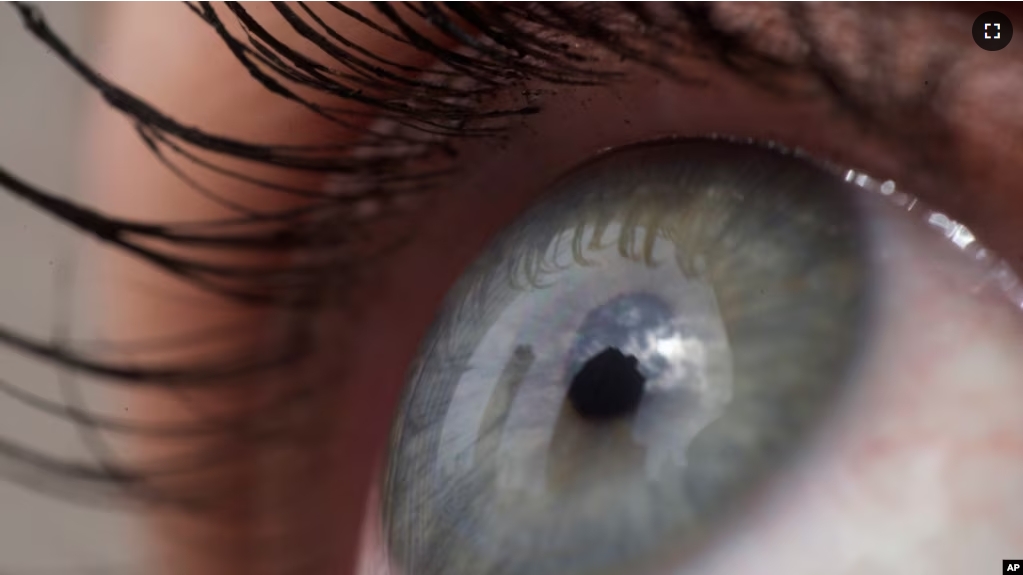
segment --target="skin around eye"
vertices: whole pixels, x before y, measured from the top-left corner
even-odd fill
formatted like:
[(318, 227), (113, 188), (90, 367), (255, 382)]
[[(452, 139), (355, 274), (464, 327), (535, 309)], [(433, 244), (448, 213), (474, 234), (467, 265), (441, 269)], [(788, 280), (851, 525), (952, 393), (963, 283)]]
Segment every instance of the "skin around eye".
[[(260, 498), (280, 480), (258, 450), (235, 446), (232, 459), (215, 471), (156, 487), (224, 493), (222, 509), (200, 514), (165, 508), (150, 511), (144, 563), (154, 572), (200, 575), (253, 575), (294, 559), (293, 547), (324, 549), (315, 560), (344, 566), (353, 563), (377, 441), (333, 442), (329, 454), (307, 446), (318, 465), (329, 469), (343, 451), (345, 471), (329, 470), (332, 479), (312, 489), (307, 481), (302, 489), (316, 494), (315, 508), (329, 509), (329, 538), (318, 531), (293, 546), (256, 544), (281, 531), (281, 524), (317, 524), (294, 504), (284, 506), (285, 513), (267, 514)], [(104, 75), (176, 119), (212, 132), (253, 142), (345, 144), (354, 135), (337, 129), (310, 112), (270, 93), (250, 77), (218, 37), (183, 5), (124, 3), (105, 8), (95, 65)], [(216, 338), (208, 344), (133, 356), (130, 361), (168, 361), (189, 364), (253, 349), (264, 349), (275, 315), (219, 297), (156, 270), (151, 266), (116, 251), (104, 255), (103, 328), (108, 336), (127, 341), (188, 337), (230, 327), (232, 338)], [(118, 217), (148, 221), (211, 221), (238, 215), (202, 197), (163, 166), (124, 119), (97, 98), (92, 102), (84, 146), (83, 185), (100, 209)], [(130, 412), (152, 422), (195, 421), (196, 410), (225, 417), (250, 409), (255, 398), (243, 388), (259, 385), (260, 381), (238, 381), (240, 391), (187, 394), (142, 391), (132, 394)], [(320, 16), (361, 47), (409, 66), (427, 65), (429, 57), (327, 11)], [(257, 210), (272, 212), (295, 207), (294, 198), (271, 193), (238, 179), (216, 178), (204, 184)], [(340, 405), (371, 405), (357, 417), (331, 417), (355, 427), (330, 431), (344, 437), (365, 437), (373, 425), (358, 429), (361, 416), (387, 421), (388, 402), (375, 402), (360, 391), (356, 398), (340, 397)], [(147, 460), (210, 448), (217, 444), (140, 441), (133, 450)], [(298, 42), (293, 31), (266, 4), (247, 7), (271, 32), (286, 42)], [(303, 173), (292, 185), (319, 189), (326, 186), (326, 175)], [(256, 265), (267, 260), (227, 255), (219, 262)], [(284, 498), (291, 496), (294, 484), (285, 481)], [(309, 375), (329, 383), (337, 375)]]
[[(330, 438), (314, 449), (323, 481), (307, 487), (324, 513), (310, 542), (322, 546), (339, 573), (350, 573), (363, 516), (371, 524), (378, 510), (372, 491), (393, 413), (408, 367), (446, 291), (492, 237), (535, 199), (552, 178), (604, 148), (665, 136), (719, 133), (777, 141), (811, 150), (814, 156), (888, 177), (968, 222), (998, 253), (1015, 262), (1023, 251), (1018, 236), (1021, 207), (1013, 185), (1020, 180), (1018, 154), (997, 126), (1023, 124), (1002, 95), (1019, 79), (1003, 66), (1020, 60), (1015, 44), (997, 54), (999, 65), (964, 58), (953, 83), (965, 89), (951, 92), (934, 114), (952, 128), (946, 158), (960, 169), (950, 175), (938, 164), (922, 165), (886, 126), (864, 126), (824, 98), (787, 98), (767, 93), (710, 62), (702, 65), (703, 86), (680, 86), (640, 67), (629, 67), (627, 80), (609, 87), (561, 89), (544, 97), (542, 114), (525, 122), (499, 146), (478, 142), (460, 147), (462, 172), (445, 193), (416, 214), (417, 242), (378, 265), (351, 294), (352, 307), (323, 313), (318, 321), (324, 349), (307, 375), (330, 381), (344, 374), (346, 385), (332, 397)], [(1007, 493), (1019, 492), (1020, 433), (1006, 406), (1018, 405), (1020, 365), (1011, 350), (1020, 337), (1015, 314), (994, 298), (955, 284), (963, 278), (972, 287), (974, 270), (954, 257), (935, 257), (935, 242), (902, 234), (891, 268), (911, 272), (890, 288), (918, 306), (895, 315), (879, 357), (875, 381), (834, 425), (833, 442), (806, 455), (818, 463), (786, 479), (798, 501), (777, 497), (763, 504), (706, 565), (722, 572), (739, 560), (757, 566), (764, 546), (778, 544), (778, 566), (819, 574), (820, 565), (798, 555), (804, 540), (831, 546), (852, 573), (908, 573), (917, 565), (938, 564), (935, 573), (975, 572), (978, 558), (995, 563), (1007, 541), (1019, 550), (1019, 515), (1005, 514)], [(297, 133), (317, 139), (323, 124), (270, 96), (252, 82), (213, 36), (181, 7), (127, 5), (111, 10), (102, 70), (180, 119), (252, 139), (279, 141)], [(102, 205), (121, 215), (153, 219), (202, 220), (224, 215), (164, 171), (126, 125), (106, 115), (94, 123), (87, 185), (103, 192)], [(110, 332), (129, 338), (181, 333), (224, 320), (243, 321), (257, 340), (269, 318), (186, 288), (131, 262), (113, 264)], [(160, 517), (154, 529), (154, 565), (198, 575), (250, 574), (262, 567), (252, 554), (254, 510), (212, 518)], [(240, 493), (256, 493), (266, 464), (254, 457), (227, 477)], [(387, 573), (382, 544), (369, 529), (361, 573)], [(411, 63), (413, 54), (368, 34), (362, 45), (392, 59)], [(157, 417), (183, 410), (176, 404), (141, 397), (137, 409)], [(889, 526), (891, 547), (866, 548), (879, 524)], [(962, 419), (964, 407), (990, 415), (974, 427), (948, 424)], [(844, 530), (813, 538), (815, 522), (833, 523), (845, 517)], [(230, 409), (240, 398), (229, 396), (203, 399), (212, 409)], [(193, 543), (209, 536), (228, 538), (212, 552)], [(254, 192), (239, 182), (225, 182), (229, 196)], [(865, 413), (873, 413), (877, 426), (858, 436)], [(776, 539), (764, 539), (762, 530), (775, 528)], [(934, 477), (947, 473), (944, 484), (934, 488)], [(140, 295), (139, 282), (151, 296)]]

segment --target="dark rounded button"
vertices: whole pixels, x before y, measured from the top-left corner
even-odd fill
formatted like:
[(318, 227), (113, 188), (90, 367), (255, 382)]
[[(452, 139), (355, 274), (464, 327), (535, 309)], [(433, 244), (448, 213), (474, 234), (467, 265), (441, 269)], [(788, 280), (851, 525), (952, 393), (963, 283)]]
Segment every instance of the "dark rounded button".
[(981, 14), (975, 21), (972, 28), (972, 34), (975, 41), (980, 48), (989, 51), (997, 51), (1006, 47), (1011, 40), (1013, 32), (1012, 24), (1007, 16), (1000, 12), (990, 11)]

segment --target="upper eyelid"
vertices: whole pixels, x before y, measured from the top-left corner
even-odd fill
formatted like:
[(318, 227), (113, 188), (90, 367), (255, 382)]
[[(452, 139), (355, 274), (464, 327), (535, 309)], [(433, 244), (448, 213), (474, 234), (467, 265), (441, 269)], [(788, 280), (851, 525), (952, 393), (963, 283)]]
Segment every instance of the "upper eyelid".
[[(338, 174), (330, 193), (313, 190), (301, 190), (302, 194), (312, 198), (322, 198), (325, 205), (338, 202), (340, 214), (345, 217), (345, 203), (355, 204), (358, 198), (393, 193), (388, 187), (400, 184), (403, 158), (377, 155), (373, 153), (352, 155), (345, 153), (321, 154), (325, 149), (298, 150), (293, 147), (276, 147), (233, 141), (188, 128), (161, 114), (141, 100), (123, 92), (94, 73), (54, 36), (50, 34), (41, 15), (35, 8), (19, 5), (15, 7), (35, 34), (87, 80), (108, 96), (108, 101), (135, 120), (144, 134), (148, 132), (158, 144), (181, 140), (197, 147), (299, 170), (331, 170)], [(708, 9), (683, 5), (679, 9), (679, 20), (652, 27), (658, 34), (674, 34), (676, 39), (710, 51), (718, 60), (731, 66), (749, 61), (779, 65), (781, 60), (774, 59), (743, 32), (715, 25), (721, 17)], [(71, 211), (52, 195), (42, 190), (33, 189), (37, 205), (50, 213), (123, 248), (138, 250), (139, 246), (130, 235), (138, 232), (138, 226), (133, 222), (109, 218), (83, 207)], [(250, 213), (242, 215), (233, 225), (232, 234), (239, 241), (223, 241), (217, 232), (205, 231), (209, 249), (257, 249), (261, 245), (272, 248), (273, 237), (282, 237), (280, 231), (293, 224), (294, 216), (290, 216), (268, 234), (245, 230), (247, 222), (263, 228), (274, 219), (271, 214), (256, 218)], [(576, 36), (608, 50), (627, 56), (637, 56), (636, 47), (620, 34), (616, 38), (618, 47), (606, 37), (611, 25), (605, 25), (586, 9), (578, 11)], [(834, 80), (841, 76), (841, 66), (823, 65), (821, 57), (811, 50), (803, 62), (792, 62), (792, 68), (820, 75), (839, 103), (852, 112), (863, 109), (863, 102), (850, 103), (858, 96), (838, 89)], [(510, 6), (506, 8), (480, 8), (478, 21), (509, 22), (513, 16), (533, 26), (552, 26), (552, 14), (525, 12), (519, 8)], [(251, 184), (282, 193), (298, 193), (283, 182), (273, 182), (229, 172), (229, 176), (245, 179)], [(558, 45), (544, 37), (542, 30), (527, 33), (513, 25), (508, 31), (518, 31), (525, 38), (532, 34), (534, 41), (520, 40), (518, 44), (547, 48)], [(603, 11), (598, 15), (612, 23), (616, 14), (626, 19), (633, 17), (643, 20), (643, 9), (616, 7), (613, 15)], [(507, 46), (497, 43), (487, 51), (459, 61), (456, 65), (463, 66), (476, 61), (483, 62), (486, 56)], [(571, 22), (574, 13), (558, 8), (555, 14), (562, 18), (559, 33), (564, 33), (565, 21)], [(169, 151), (181, 155), (185, 161), (197, 166), (199, 161), (184, 150), (175, 150), (173, 146)], [(219, 25), (219, 20), (208, 16), (216, 13), (211, 6), (201, 5), (210, 25)], [(196, 265), (186, 260), (164, 268), (188, 278), (177, 266)], [(286, 54), (276, 56), (280, 70), (289, 68)], [(200, 276), (219, 275), (214, 271), (201, 268), (190, 270)], [(302, 62), (290, 66), (294, 74), (303, 74)], [(173, 244), (174, 238), (185, 234), (168, 233), (162, 238)], [(461, 126), (469, 118), (463, 114), (451, 126)], [(425, 50), (432, 49), (420, 38), (413, 43)], [(415, 125), (403, 132), (414, 142)], [(386, 172), (392, 183), (384, 185), (378, 176)], [(252, 295), (226, 289), (227, 294), (243, 297)], [(798, 21), (801, 10), (785, 8)], [(494, 63), (486, 63), (482, 69), (492, 74)], [(232, 8), (236, 13), (244, 12), (244, 8)], [(192, 280), (210, 280), (192, 275)], [(553, 73), (561, 69), (559, 64), (552, 68)], [(568, 50), (562, 56), (570, 56), (575, 53)], [(506, 45), (515, 47), (516, 43), (505, 41)], [(372, 135), (367, 142), (375, 146)], [(437, 14), (431, 11), (430, 18), (437, 18)], [(366, 186), (367, 178), (375, 183)], [(391, 21), (400, 16), (390, 14)], [(230, 32), (221, 31), (222, 38)], [(538, 64), (529, 63), (534, 70)], [(813, 45), (813, 37), (806, 40)], [(644, 63), (662, 63), (652, 60)]]

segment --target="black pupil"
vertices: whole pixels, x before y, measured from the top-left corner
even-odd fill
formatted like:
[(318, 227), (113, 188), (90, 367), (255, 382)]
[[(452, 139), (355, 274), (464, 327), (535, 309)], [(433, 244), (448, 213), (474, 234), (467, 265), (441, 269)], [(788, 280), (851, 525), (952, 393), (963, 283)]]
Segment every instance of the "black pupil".
[(585, 362), (583, 366), (574, 377), (569, 388), (568, 398), (574, 408), (582, 418), (592, 420), (604, 420), (622, 417), (636, 410), (643, 395), (645, 379), (638, 369), (638, 360), (632, 355), (625, 355), (615, 347), (608, 347)]

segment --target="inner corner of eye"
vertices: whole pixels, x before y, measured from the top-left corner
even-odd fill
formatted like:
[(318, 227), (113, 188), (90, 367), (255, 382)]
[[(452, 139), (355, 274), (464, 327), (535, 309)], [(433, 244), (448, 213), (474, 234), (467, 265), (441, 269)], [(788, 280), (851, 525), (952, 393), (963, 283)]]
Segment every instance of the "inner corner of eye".
[(606, 153), (563, 175), (541, 201), (497, 237), (453, 291), (422, 348), (394, 424), (382, 494), (383, 533), (389, 555), (405, 575), (554, 574), (626, 573), (690, 556), (760, 486), (792, 462), (848, 390), (861, 385), (858, 366), (870, 360), (873, 341), (885, 327), (877, 318), (885, 268), (876, 209), (864, 197), (865, 187), (892, 197), (893, 185), (838, 172), (808, 158), (761, 145), (714, 139), (677, 139), (631, 146)]

